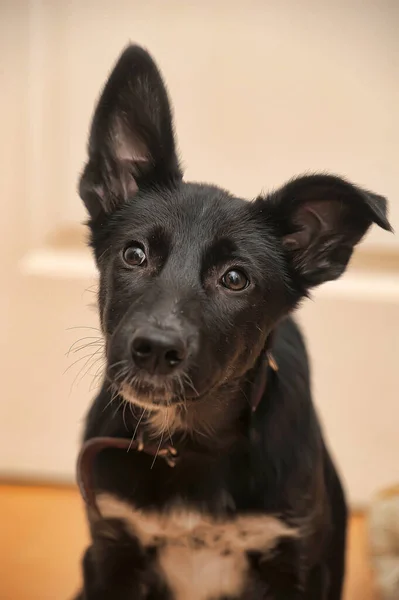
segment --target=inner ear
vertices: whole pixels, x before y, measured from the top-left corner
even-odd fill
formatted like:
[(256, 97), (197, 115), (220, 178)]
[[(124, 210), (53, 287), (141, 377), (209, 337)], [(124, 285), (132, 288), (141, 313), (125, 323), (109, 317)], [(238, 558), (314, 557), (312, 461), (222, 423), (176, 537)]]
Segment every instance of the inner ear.
[(110, 178), (107, 186), (113, 197), (118, 198), (125, 202), (136, 194), (138, 190), (140, 178), (150, 171), (152, 163), (149, 149), (145, 144), (130, 127), (123, 114), (117, 114), (113, 116), (110, 126), (110, 148), (112, 157), (108, 164), (114, 163), (114, 169), (107, 168), (110, 173)]
[(117, 114), (113, 116), (113, 121), (111, 124), (111, 147), (116, 160), (116, 161), (124, 164), (131, 163), (148, 163), (150, 158), (149, 153), (149, 148), (147, 148), (145, 142), (139, 139), (138, 137), (134, 138), (134, 132), (130, 131), (129, 123), (124, 122), (123, 114)]
[(283, 236), (282, 241), (284, 247), (290, 250), (296, 250), (303, 248), (312, 244), (321, 236), (337, 229), (339, 222), (340, 214), (343, 208), (338, 201), (309, 201), (300, 206), (294, 215), (292, 224), (295, 229), (292, 233), (287, 234)]

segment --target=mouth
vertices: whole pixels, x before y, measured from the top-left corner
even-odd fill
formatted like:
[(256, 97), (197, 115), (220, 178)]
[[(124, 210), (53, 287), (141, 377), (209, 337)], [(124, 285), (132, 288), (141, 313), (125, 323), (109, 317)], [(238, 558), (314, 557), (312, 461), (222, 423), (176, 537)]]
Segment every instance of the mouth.
[(134, 387), (124, 382), (118, 389), (119, 394), (128, 402), (137, 406), (151, 410), (160, 410), (169, 406), (178, 404), (178, 402), (173, 402), (173, 396), (169, 393), (159, 390), (154, 391), (146, 389), (141, 389), (137, 387)]
[(106, 374), (107, 379), (115, 390), (123, 395), (128, 395), (136, 397), (140, 400), (145, 401), (151, 401), (155, 404), (170, 402), (174, 396), (178, 395), (179, 389), (181, 396), (183, 391), (182, 385), (178, 385), (180, 378), (175, 376), (148, 374), (145, 370), (133, 368), (131, 364), (127, 361), (119, 361), (119, 362), (108, 364)]
[(125, 382), (120, 385), (118, 390), (121, 396), (127, 401), (144, 408), (160, 409), (172, 405), (183, 404), (183, 400), (179, 400), (170, 389), (163, 387), (141, 382), (138, 382), (134, 384), (127, 383)]
[(200, 395), (195, 388), (188, 376), (172, 377), (159, 376), (155, 375), (149, 376), (147, 374), (138, 372), (130, 377), (126, 377), (123, 381), (117, 377), (109, 377), (109, 379), (119, 394), (127, 401), (138, 406), (152, 410), (159, 410), (173, 406), (187, 406), (187, 404), (200, 398)]
[(181, 372), (177, 374), (169, 375), (150, 374), (142, 370), (131, 369), (119, 364), (119, 368), (108, 367), (107, 372), (107, 378), (114, 390), (128, 402), (138, 406), (152, 410), (159, 410), (166, 408), (181, 406), (187, 408), (188, 404), (199, 401), (203, 397), (208, 394), (212, 387), (211, 385), (201, 385), (201, 389), (197, 389), (188, 373)]

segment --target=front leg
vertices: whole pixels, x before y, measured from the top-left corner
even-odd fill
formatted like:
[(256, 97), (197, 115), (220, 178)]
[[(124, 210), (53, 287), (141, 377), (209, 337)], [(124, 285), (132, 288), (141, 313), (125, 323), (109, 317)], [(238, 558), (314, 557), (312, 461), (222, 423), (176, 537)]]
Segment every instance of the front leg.
[(106, 589), (101, 590), (101, 581), (98, 575), (99, 566), (96, 560), (94, 547), (92, 545), (87, 548), (82, 561), (83, 581), (83, 588), (79, 596), (75, 600), (95, 600), (105, 599)]
[(326, 565), (322, 564), (313, 568), (309, 574), (306, 587), (306, 591), (304, 595), (304, 600), (327, 600), (328, 596), (329, 586), (329, 573)]
[[(260, 591), (256, 596), (257, 599), (272, 600), (304, 600), (303, 572), (301, 568), (302, 560), (301, 561), (302, 545), (298, 539), (282, 539), (274, 549), (270, 555), (262, 555), (257, 552), (248, 552), (248, 558), (253, 576), (259, 583)], [(245, 594), (242, 600), (246, 600)], [(322, 600), (321, 596), (318, 600)]]
[[(135, 575), (131, 576), (128, 575), (129, 570), (125, 561), (126, 557), (121, 556), (120, 550), (113, 554), (108, 550), (105, 560), (98, 560), (98, 549), (92, 545), (87, 549), (83, 559), (83, 590), (76, 600), (125, 600), (130, 597), (139, 600), (143, 600), (146, 598), (145, 591), (140, 583), (140, 575), (133, 563), (131, 571)], [(122, 558), (122, 563), (117, 565), (119, 558)]]
[(83, 574), (83, 590), (76, 600), (125, 600), (129, 598), (136, 600), (165, 600), (169, 598), (164, 584), (155, 568), (155, 557), (152, 549), (144, 549), (133, 535), (126, 530), (122, 522), (117, 520), (103, 519), (92, 525), (92, 544), (86, 551), (82, 562)]

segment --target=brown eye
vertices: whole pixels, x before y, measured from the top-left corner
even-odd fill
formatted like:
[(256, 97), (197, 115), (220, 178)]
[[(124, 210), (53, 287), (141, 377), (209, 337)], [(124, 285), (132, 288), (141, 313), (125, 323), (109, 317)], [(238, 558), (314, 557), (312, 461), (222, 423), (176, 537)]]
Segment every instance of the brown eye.
[(123, 252), (123, 259), (125, 263), (129, 266), (140, 266), (144, 264), (146, 260), (146, 255), (144, 251), (140, 246), (136, 245), (131, 245), (126, 248)]
[(239, 270), (233, 269), (234, 270), (227, 271), (222, 278), (222, 282), (223, 286), (233, 291), (241, 291), (249, 285), (249, 281), (247, 277), (243, 272)]

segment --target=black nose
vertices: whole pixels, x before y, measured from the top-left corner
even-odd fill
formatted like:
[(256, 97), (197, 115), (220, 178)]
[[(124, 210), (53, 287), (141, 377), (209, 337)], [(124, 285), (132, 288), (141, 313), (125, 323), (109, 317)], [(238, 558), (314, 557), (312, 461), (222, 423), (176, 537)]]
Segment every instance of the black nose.
[(131, 348), (133, 359), (137, 367), (143, 369), (152, 374), (160, 374), (165, 375), (170, 373), (185, 359), (187, 352), (186, 345), (179, 334), (173, 331), (163, 330), (155, 328), (145, 328), (137, 331), (133, 338)]

